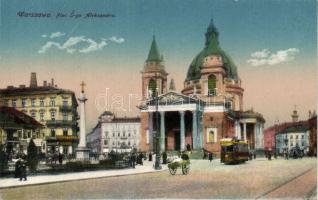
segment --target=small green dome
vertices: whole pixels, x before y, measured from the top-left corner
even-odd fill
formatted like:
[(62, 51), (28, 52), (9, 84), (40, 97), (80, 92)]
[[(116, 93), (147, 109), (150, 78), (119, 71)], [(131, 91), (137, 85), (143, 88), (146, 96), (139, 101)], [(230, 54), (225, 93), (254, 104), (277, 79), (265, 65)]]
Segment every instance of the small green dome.
[(206, 56), (213, 55), (219, 55), (222, 57), (224, 65), (224, 69), (226, 73), (226, 76), (232, 79), (238, 79), (237, 71), (237, 67), (236, 66), (229, 56), (222, 50), (219, 44), (218, 38), (218, 34), (219, 34), (216, 28), (213, 23), (212, 19), (211, 22), (209, 26), (205, 35), (206, 36), (206, 40), (204, 49), (193, 59), (188, 70), (186, 80), (195, 80), (200, 79), (201, 75), (201, 70), (203, 63), (203, 61)]

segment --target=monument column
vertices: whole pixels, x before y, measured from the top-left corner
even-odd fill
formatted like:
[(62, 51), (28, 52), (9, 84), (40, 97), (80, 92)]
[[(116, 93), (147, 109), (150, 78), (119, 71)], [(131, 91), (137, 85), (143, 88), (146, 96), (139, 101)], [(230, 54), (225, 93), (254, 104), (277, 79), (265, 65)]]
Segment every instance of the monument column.
[(163, 153), (165, 150), (165, 112), (160, 112), (160, 118), (161, 116), (160, 121), (160, 149)]
[(184, 117), (184, 113), (185, 115), (184, 111), (179, 111), (180, 115), (180, 149), (182, 152), (185, 148), (185, 128)]
[(80, 103), (80, 139), (78, 147), (76, 150), (76, 159), (79, 160), (89, 160), (89, 151), (91, 151), (87, 148), (86, 147), (86, 135), (85, 116), (85, 103), (87, 100), (84, 93), (84, 87), (87, 85), (82, 81), (81, 85), (81, 89), (80, 98), (78, 99)]

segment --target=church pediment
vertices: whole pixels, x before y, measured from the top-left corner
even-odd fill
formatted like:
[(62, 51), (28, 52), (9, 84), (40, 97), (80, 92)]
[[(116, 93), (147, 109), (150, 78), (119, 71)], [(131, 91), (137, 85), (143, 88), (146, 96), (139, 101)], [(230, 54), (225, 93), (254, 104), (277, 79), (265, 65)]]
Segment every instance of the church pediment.
[[(158, 97), (159, 105), (174, 105), (191, 104), (195, 104), (199, 101), (198, 100), (192, 97), (181, 94), (174, 92), (170, 92), (163, 94)], [(147, 102), (147, 105), (156, 105), (156, 99), (152, 99)]]

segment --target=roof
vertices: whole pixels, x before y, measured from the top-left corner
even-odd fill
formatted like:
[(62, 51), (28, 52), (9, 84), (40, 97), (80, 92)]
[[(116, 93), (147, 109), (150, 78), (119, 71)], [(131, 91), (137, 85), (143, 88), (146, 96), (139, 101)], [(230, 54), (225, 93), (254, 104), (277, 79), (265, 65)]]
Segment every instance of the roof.
[(130, 118), (126, 117), (123, 117), (119, 118), (115, 118), (110, 122), (113, 123), (131, 123), (133, 122), (140, 123), (140, 118), (138, 117), (134, 117)]
[(298, 124), (296, 125), (290, 126), (284, 129), (279, 133), (276, 134), (288, 133), (303, 132), (305, 132), (309, 130), (309, 125), (307, 124)]
[(208, 56), (209, 55), (219, 55), (221, 56), (223, 60), (224, 66), (223, 66), (226, 73), (226, 76), (233, 79), (238, 79), (237, 68), (233, 61), (232, 60), (222, 49), (219, 44), (218, 36), (219, 34), (213, 23), (212, 19), (209, 26), (208, 26), (206, 34), (205, 33), (206, 39), (205, 46), (203, 50), (194, 58), (189, 67), (187, 74), (186, 80), (195, 80), (200, 79), (201, 75), (201, 70), (203, 63), (204, 57)]
[(12, 107), (0, 106), (0, 127), (6, 129), (21, 129), (19, 128), (32, 129), (40, 128), (44, 125), (41, 124), (33, 118), (29, 116), (24, 113), (13, 108)]
[(73, 99), (76, 104), (77, 105), (78, 105), (76, 99), (75, 94), (73, 91), (50, 86), (40, 86), (36, 87), (23, 87), (25, 88), (15, 87), (3, 89), (0, 89), (0, 97), (16, 96), (21, 95), (39, 95), (44, 94), (42, 95), (49, 94), (71, 94)]
[(153, 36), (153, 38), (150, 50), (146, 61), (158, 61), (158, 62), (162, 61), (161, 57), (158, 50), (155, 38), (155, 36)]

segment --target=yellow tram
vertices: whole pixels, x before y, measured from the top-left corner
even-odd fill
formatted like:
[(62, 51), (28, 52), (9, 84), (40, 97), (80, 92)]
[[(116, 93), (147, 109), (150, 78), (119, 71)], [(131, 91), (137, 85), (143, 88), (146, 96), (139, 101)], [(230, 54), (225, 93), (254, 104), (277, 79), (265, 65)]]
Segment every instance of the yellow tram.
[(248, 143), (242, 140), (239, 140), (235, 138), (224, 138), (220, 140), (221, 150), (221, 163), (228, 164), (239, 163), (243, 163), (249, 159), (249, 152)]

